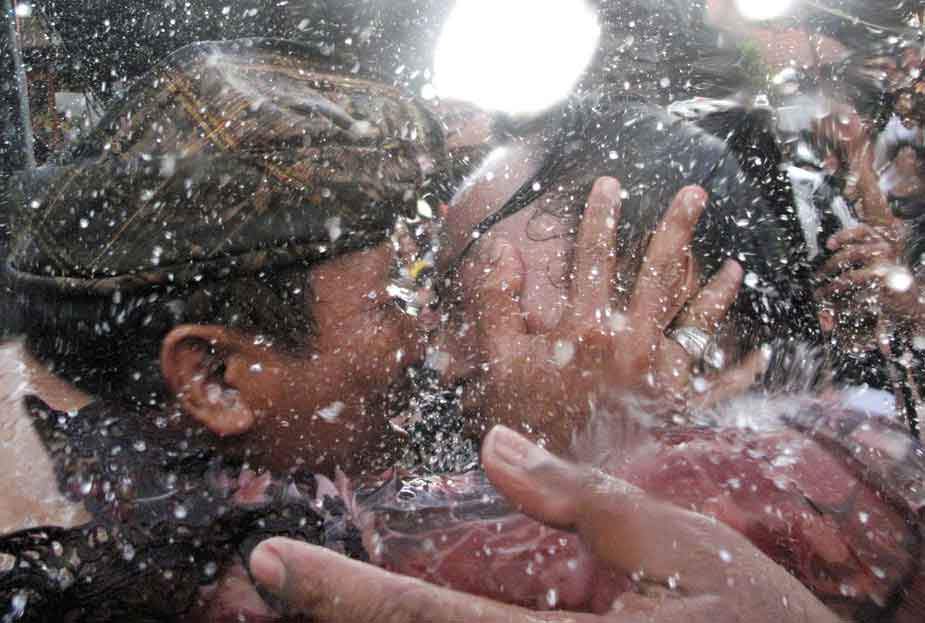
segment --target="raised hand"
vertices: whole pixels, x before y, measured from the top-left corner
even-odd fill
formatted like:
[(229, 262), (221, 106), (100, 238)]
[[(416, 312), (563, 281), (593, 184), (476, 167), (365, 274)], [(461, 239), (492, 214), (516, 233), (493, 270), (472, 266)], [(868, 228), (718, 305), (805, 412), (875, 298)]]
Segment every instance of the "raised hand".
[(923, 291), (920, 282), (902, 262), (902, 242), (888, 230), (862, 225), (839, 232), (828, 241), (827, 248), (834, 253), (820, 269), (820, 275), (828, 281), (816, 291), (817, 300), (830, 304), (841, 314), (850, 316), (859, 314), (876, 315), (883, 322), (898, 324), (917, 330), (925, 326), (925, 306), (922, 302)]
[[(524, 266), (514, 246), (496, 238), (482, 258), (482, 277), (473, 302), (484, 370), (474, 391), (483, 424), (503, 424), (538, 434), (558, 448), (567, 447), (573, 430), (585, 420), (596, 399), (631, 395), (652, 401), (668, 411), (684, 410), (691, 402), (703, 404), (746, 388), (763, 369), (764, 361), (760, 353), (746, 359), (742, 366), (713, 375), (694, 392), (691, 372), (702, 367), (714, 332), (735, 299), (742, 281), (742, 269), (730, 260), (701, 291), (698, 287), (699, 275), (690, 247), (694, 229), (706, 205), (706, 193), (698, 187), (688, 187), (679, 192), (650, 242), (630, 298), (618, 300), (614, 286), (620, 258), (615, 255), (615, 238), (620, 206), (619, 183), (613, 178), (601, 178), (594, 186), (578, 231), (565, 313), (555, 330), (540, 334), (530, 333), (517, 300), (522, 286)], [(679, 337), (679, 332), (703, 338), (699, 345)]]

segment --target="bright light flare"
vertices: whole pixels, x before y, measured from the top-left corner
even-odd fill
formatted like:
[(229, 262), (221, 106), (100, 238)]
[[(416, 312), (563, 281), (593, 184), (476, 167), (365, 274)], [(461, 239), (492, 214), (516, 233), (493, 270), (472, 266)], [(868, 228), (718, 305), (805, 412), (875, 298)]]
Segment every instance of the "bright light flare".
[(736, 5), (739, 12), (744, 18), (755, 21), (759, 21), (775, 19), (786, 15), (794, 6), (796, 0), (736, 0)]
[(545, 110), (566, 97), (579, 79), (595, 53), (601, 30), (596, 15), (583, 0), (459, 0), (453, 9), (441, 35), (434, 58), (434, 85), (438, 96), (468, 101), (485, 109), (517, 114), (529, 114)]

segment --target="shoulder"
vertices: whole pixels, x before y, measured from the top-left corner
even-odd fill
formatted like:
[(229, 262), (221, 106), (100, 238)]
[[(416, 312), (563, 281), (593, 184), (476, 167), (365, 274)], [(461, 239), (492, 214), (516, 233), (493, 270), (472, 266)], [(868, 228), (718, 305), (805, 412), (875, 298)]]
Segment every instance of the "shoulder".
[(17, 341), (0, 342), (0, 493), (0, 534), (41, 525), (56, 525), (70, 527), (84, 522), (87, 518), (82, 505), (70, 501), (58, 491), (52, 463), (43, 446), (22, 403), (25, 394), (40, 392), (50, 401), (62, 406), (77, 406), (81, 399), (66, 383), (52, 377), (27, 355), (21, 343)]

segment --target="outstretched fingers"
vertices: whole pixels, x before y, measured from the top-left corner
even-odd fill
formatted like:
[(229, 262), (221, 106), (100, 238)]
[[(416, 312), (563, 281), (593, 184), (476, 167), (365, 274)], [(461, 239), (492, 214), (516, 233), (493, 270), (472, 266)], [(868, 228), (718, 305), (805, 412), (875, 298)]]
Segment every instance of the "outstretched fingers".
[(681, 315), (675, 321), (675, 326), (694, 326), (709, 334), (713, 333), (718, 325), (726, 316), (730, 308), (735, 301), (740, 290), (744, 274), (740, 265), (733, 260), (727, 260), (719, 271), (691, 302)]
[(476, 289), (477, 321), (480, 342), (483, 347), (501, 343), (513, 336), (526, 334), (527, 328), (518, 298), (523, 288), (525, 269), (521, 256), (515, 247), (504, 239), (496, 238), (490, 245), (480, 263), (482, 273)]
[(851, 244), (879, 242), (885, 238), (872, 227), (866, 224), (862, 224), (855, 227), (841, 230), (829, 238), (826, 244), (827, 248), (831, 251), (836, 251), (844, 246)]
[(864, 290), (875, 291), (881, 285), (882, 270), (877, 267), (860, 269), (842, 273), (820, 288), (815, 291), (816, 299), (825, 301), (848, 296)]
[(603, 177), (596, 181), (589, 196), (587, 207), (582, 218), (575, 247), (574, 265), (570, 284), (570, 298), (572, 305), (572, 319), (577, 324), (586, 326), (603, 318), (611, 302), (611, 285), (615, 269), (615, 232), (620, 213), (620, 184), (615, 178)]
[(696, 225), (706, 206), (707, 194), (701, 187), (690, 186), (681, 190), (675, 197), (672, 204), (649, 243), (628, 310), (630, 325), (640, 332), (638, 347), (651, 351), (658, 342), (665, 330), (686, 302), (695, 285), (695, 274), (690, 247)]
[(874, 262), (886, 260), (896, 260), (893, 245), (884, 241), (850, 245), (841, 249), (830, 257), (817, 272), (822, 275), (833, 275), (846, 270), (868, 265)]

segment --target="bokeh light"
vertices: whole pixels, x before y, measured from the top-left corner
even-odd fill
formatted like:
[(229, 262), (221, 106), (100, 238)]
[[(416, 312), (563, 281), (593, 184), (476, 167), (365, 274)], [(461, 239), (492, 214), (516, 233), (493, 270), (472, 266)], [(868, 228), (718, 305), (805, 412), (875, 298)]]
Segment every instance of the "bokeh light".
[(600, 35), (600, 27), (596, 15), (583, 0), (538, 1), (534, 0), (460, 0), (454, 8), (442, 33), (435, 56), (434, 88), (441, 97), (465, 100), (487, 109), (515, 114), (535, 113), (548, 108), (568, 95), (593, 57)]
[(786, 15), (794, 6), (796, 0), (736, 0), (736, 5), (738, 10), (743, 17), (750, 20), (758, 21), (774, 19)]

